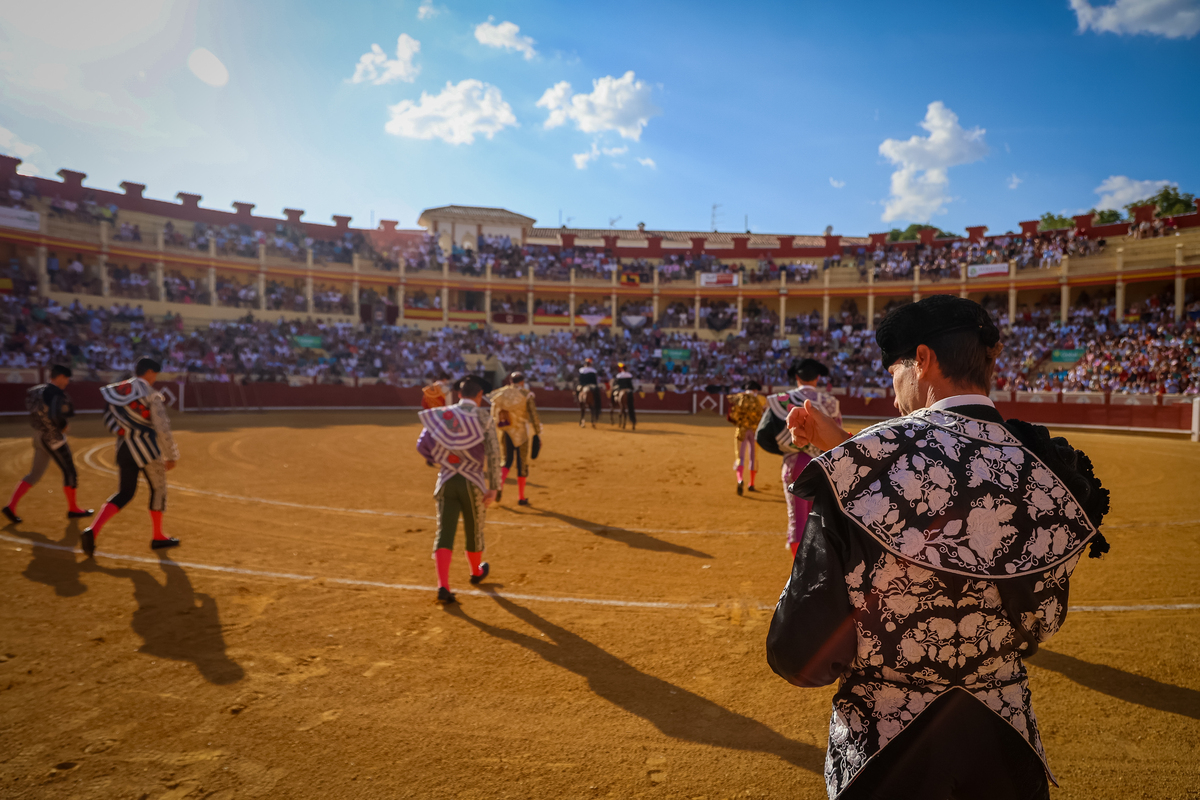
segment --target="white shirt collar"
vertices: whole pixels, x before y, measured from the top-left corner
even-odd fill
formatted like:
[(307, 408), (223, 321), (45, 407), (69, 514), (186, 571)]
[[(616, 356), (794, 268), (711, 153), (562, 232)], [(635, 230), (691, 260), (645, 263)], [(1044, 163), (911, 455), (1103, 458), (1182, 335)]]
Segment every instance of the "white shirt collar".
[(472, 407), (477, 407), (477, 404), (473, 400), (466, 398), (460, 398), (459, 404), (462, 405)]
[(983, 405), (995, 408), (994, 402), (988, 396), (977, 394), (961, 394), (942, 399), (929, 406), (929, 410), (936, 411), (949, 409), (960, 406), (973, 405)]

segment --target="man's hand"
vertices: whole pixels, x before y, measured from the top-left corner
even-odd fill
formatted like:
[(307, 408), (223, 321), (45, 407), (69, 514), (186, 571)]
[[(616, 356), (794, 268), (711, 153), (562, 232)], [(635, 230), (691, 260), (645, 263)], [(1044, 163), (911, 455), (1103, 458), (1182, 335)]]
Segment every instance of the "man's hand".
[(177, 462), (173, 460), (165, 460), (164, 463), (164, 467), (167, 472), (175, 468)]
[(787, 424), (794, 445), (801, 448), (808, 444), (812, 444), (823, 452), (841, 444), (852, 435), (842, 429), (834, 420), (819, 409), (810, 400), (806, 400), (803, 407), (793, 407), (788, 413)]
[(497, 493), (496, 490), (489, 490), (484, 496), (483, 501), (485, 508), (490, 507), (495, 501)]

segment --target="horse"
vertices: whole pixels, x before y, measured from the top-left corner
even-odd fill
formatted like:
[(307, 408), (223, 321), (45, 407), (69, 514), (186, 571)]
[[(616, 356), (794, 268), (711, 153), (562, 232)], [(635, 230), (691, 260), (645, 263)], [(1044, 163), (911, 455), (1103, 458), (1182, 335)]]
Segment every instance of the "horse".
[(613, 393), (612, 400), (612, 405), (610, 408), (610, 424), (614, 424), (613, 419), (616, 412), (619, 411), (620, 419), (619, 423), (621, 428), (625, 430), (629, 414), (632, 391), (628, 389), (618, 389)]
[(599, 387), (593, 384), (578, 386), (577, 399), (581, 411), (580, 422), (580, 427), (585, 428), (585, 416), (590, 410), (592, 427), (595, 428), (599, 415), (600, 398)]

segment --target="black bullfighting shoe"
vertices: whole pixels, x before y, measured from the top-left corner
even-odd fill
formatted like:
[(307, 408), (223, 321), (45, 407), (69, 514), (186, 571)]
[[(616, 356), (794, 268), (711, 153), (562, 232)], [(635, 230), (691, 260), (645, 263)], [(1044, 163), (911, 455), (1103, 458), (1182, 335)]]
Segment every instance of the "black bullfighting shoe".
[(757, 492), (756, 486), (750, 485), (747, 490), (751, 492)]
[(501, 490), (497, 490), (495, 501), (498, 505), (501, 502), (502, 498), (503, 491)]
[(94, 557), (95, 549), (95, 537), (91, 528), (87, 528), (82, 533), (80, 539), (80, 547), (83, 553), (89, 558)]
[(173, 537), (163, 539), (152, 539), (151, 548), (155, 550), (170, 548), (178, 546), (181, 544), (180, 539)]
[(93, 516), (95, 512), (93, 509), (86, 509), (78, 511), (67, 511), (67, 519), (74, 519), (87, 518)]
[(11, 524), (20, 524), (23, 520), (7, 505), (0, 510)]
[(480, 584), (489, 575), (490, 569), (488, 562), (484, 562), (480, 564), (481, 571), (479, 575), (474, 575), (470, 576), (469, 580), (471, 584), (476, 585)]
[(738, 495), (742, 496), (744, 492), (744, 484), (742, 481), (738, 481), (736, 490)]
[(528, 498), (523, 498), (518, 501), (518, 505), (523, 506), (530, 506), (530, 502)]
[(439, 586), (437, 594), (437, 602), (444, 604), (451, 604), (456, 602), (456, 596), (447, 588)]

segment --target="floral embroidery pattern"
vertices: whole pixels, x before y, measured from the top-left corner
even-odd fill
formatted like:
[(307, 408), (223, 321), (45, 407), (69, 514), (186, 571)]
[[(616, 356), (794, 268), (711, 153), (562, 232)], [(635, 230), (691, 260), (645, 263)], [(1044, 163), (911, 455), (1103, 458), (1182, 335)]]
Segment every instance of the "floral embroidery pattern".
[[(1095, 530), (1062, 482), (1001, 425), (946, 412), (923, 411), (873, 426), (817, 459), (829, 479), (844, 510), (887, 549), (928, 566), (969, 575), (1003, 577), (1045, 571), (1080, 550)], [(1011, 547), (1020, 530), (1046, 529), (1023, 547)], [(969, 509), (965, 519), (954, 515), (954, 509)], [(1023, 501), (1018, 507), (1004, 498)]]

